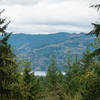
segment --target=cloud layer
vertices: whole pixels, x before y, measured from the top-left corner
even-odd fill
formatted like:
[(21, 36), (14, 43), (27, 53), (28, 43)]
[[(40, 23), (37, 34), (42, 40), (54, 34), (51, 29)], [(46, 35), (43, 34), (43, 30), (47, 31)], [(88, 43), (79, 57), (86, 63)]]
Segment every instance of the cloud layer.
[(91, 0), (22, 0), (1, 0), (0, 3), (0, 9), (6, 9), (4, 16), (7, 16), (10, 21), (11, 19), (12, 23), (10, 25), (8, 30), (14, 32), (32, 33), (37, 34), (42, 34), (60, 32), (88, 32), (91, 28), (91, 27), (90, 23), (96, 21), (98, 18), (97, 12), (93, 8), (89, 8), (89, 6), (95, 3), (98, 3), (94, 0), (93, 1)]

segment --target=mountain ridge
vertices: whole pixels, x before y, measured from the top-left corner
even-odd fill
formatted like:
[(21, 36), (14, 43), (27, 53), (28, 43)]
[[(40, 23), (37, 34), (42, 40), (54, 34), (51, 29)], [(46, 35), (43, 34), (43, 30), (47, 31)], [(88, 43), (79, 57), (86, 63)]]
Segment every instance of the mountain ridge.
[(9, 40), (9, 43), (14, 47), (16, 47), (16, 49), (22, 56), (26, 56), (30, 57), (30, 61), (32, 62), (31, 65), (34, 71), (35, 70), (40, 70), (42, 71), (47, 70), (48, 67), (50, 62), (50, 57), (53, 55), (55, 55), (57, 60), (57, 65), (60, 65), (57, 67), (61, 67), (59, 68), (63, 69), (65, 68), (61, 66), (65, 63), (65, 59), (67, 59), (67, 54), (70, 49), (72, 54), (72, 55), (79, 54), (77, 55), (81, 56), (81, 54), (85, 49), (87, 45), (93, 41), (93, 37), (85, 35), (85, 33), (75, 34), (76, 33), (72, 34), (71, 34), (64, 32), (60, 32), (56, 34), (41, 35), (37, 35), (23, 34), (12, 34), (12, 35)]

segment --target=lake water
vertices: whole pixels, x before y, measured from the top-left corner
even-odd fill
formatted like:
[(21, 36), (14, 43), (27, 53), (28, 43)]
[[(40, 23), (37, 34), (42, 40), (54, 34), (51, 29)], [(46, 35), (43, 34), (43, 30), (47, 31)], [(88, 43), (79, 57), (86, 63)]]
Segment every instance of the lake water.
[(37, 76), (46, 76), (46, 71), (36, 71), (33, 73)]
[[(33, 73), (37, 76), (46, 76), (46, 73), (48, 72), (44, 71), (36, 71)], [(65, 72), (61, 72), (64, 74), (65, 74)]]

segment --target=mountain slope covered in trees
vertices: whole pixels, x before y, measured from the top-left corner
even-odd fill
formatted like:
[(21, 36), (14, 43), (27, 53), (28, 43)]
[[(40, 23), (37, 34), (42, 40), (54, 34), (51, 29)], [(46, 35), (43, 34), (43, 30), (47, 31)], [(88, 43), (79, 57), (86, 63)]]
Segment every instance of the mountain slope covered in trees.
[(9, 41), (15, 50), (16, 52), (17, 50), (16, 54), (21, 54), (21, 55), (26, 57), (30, 57), (32, 69), (37, 70), (47, 70), (50, 60), (51, 55), (54, 55), (56, 57), (57, 61), (57, 63), (61, 69), (64, 69), (64, 67), (62, 67), (64, 63), (65, 63), (70, 51), (72, 56), (78, 55), (80, 57), (82, 52), (85, 50), (86, 46), (87, 46), (93, 41), (93, 37), (89, 36), (86, 35), (86, 33), (82, 33), (78, 34), (74, 33), (72, 34), (64, 32), (60, 32), (60, 33), (45, 35), (36, 35), (20, 34), (14, 34), (10, 37)]

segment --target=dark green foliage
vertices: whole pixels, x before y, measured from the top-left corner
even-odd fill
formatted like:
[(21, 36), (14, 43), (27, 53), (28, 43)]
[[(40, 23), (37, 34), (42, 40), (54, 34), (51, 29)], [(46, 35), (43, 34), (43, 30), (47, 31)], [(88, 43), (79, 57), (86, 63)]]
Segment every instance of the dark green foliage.
[(47, 74), (46, 78), (47, 78), (48, 87), (52, 92), (52, 90), (56, 91), (57, 77), (57, 71), (56, 62), (54, 58), (52, 56), (51, 61), (51, 63), (49, 67), (48, 68)]
[[(98, 23), (92, 23), (92, 24), (94, 27), (92, 31), (88, 33), (89, 35), (94, 34), (96, 35), (98, 41), (97, 44), (100, 44), (99, 38), (98, 37), (100, 33), (100, 24)], [(99, 56), (100, 52), (100, 47), (98, 46), (97, 45), (97, 49), (91, 53), (91, 56), (96, 57), (94, 56)], [(97, 4), (95, 5), (90, 6), (98, 9), (97, 10), (98, 12), (100, 8), (100, 4)]]
[(96, 5), (89, 6), (95, 8), (96, 8), (98, 12), (100, 8), (100, 4), (96, 4)]
[(94, 27), (94, 29), (90, 32), (87, 34), (90, 35), (95, 34), (97, 38), (99, 36), (100, 32), (100, 24), (92, 23), (92, 24)]
[(55, 98), (50, 98), (56, 100), (57, 99), (64, 100), (65, 96), (64, 98), (65, 91), (64, 87), (65, 83), (64, 85), (65, 79), (65, 78), (61, 71), (57, 69), (57, 67), (56, 62), (54, 57), (52, 57), (51, 60), (51, 62), (48, 68), (47, 74), (46, 77), (46, 84), (47, 88), (46, 91), (49, 92), (48, 95)]
[[(3, 100), (11, 100), (13, 98), (17, 99), (14, 97), (16, 91), (14, 90), (18, 81), (17, 79), (18, 75), (18, 66), (16, 60), (15, 56), (16, 57), (13, 53), (11, 49), (11, 46), (7, 43), (9, 42), (7, 42), (11, 34), (7, 33), (6, 30), (6, 29), (8, 25), (8, 22), (6, 25), (5, 22), (6, 19), (4, 19), (0, 18), (0, 33), (2, 33), (2, 39), (0, 41), (0, 98)], [(2, 10), (1, 13), (3, 12)]]
[(86, 70), (83, 76), (82, 74), (82, 80), (83, 78), (82, 83), (83, 83), (81, 93), (84, 100), (98, 100), (100, 97), (100, 93), (99, 95), (100, 91), (100, 77), (98, 73), (100, 69), (100, 64), (99, 66), (100, 63), (96, 63), (93, 65), (92, 63), (91, 68), (88, 68), (87, 72)]
[[(65, 75), (66, 79), (66, 83), (65, 86), (66, 90), (65, 88), (67, 94), (70, 94), (72, 96), (79, 90), (80, 86), (80, 76), (79, 78), (80, 74), (80, 65), (77, 59), (78, 58), (76, 58), (74, 63), (73, 64), (71, 58), (68, 58), (67, 63), (66, 67), (67, 65), (66, 73), (66, 77)], [(70, 60), (69, 61), (69, 59), (70, 59)]]
[[(92, 23), (92, 24), (94, 27), (92, 31), (87, 34), (91, 35), (89, 34), (95, 34), (97, 38), (99, 36), (100, 32), (100, 24), (96, 23)], [(90, 6), (98, 9), (97, 10), (98, 12), (100, 8), (100, 4), (97, 4), (95, 5)]]
[[(7, 32), (6, 31), (6, 30), (8, 26), (8, 25), (10, 22), (9, 20), (9, 22), (5, 24), (6, 18), (0, 18), (0, 34), (1, 32), (3, 37)], [(6, 10), (2, 10), (1, 12), (0, 10), (0, 17), (1, 15), (1, 14)], [(2, 25), (3, 25), (3, 26), (2, 27)]]
[(87, 69), (90, 65), (94, 63), (94, 59), (91, 52), (90, 51), (88, 47), (87, 47), (85, 51), (82, 56), (81, 62), (81, 66), (83, 69)]
[(33, 73), (30, 67), (30, 62), (28, 62), (24, 65), (24, 69), (22, 73), (23, 73), (20, 80), (20, 89), (21, 95), (23, 100), (36, 100), (42, 97), (41, 96), (39, 93), (40, 93), (40, 87), (38, 79), (34, 74), (34, 71)]
[(100, 55), (100, 49), (97, 49), (90, 54), (92, 55), (90, 56), (95, 57)]

